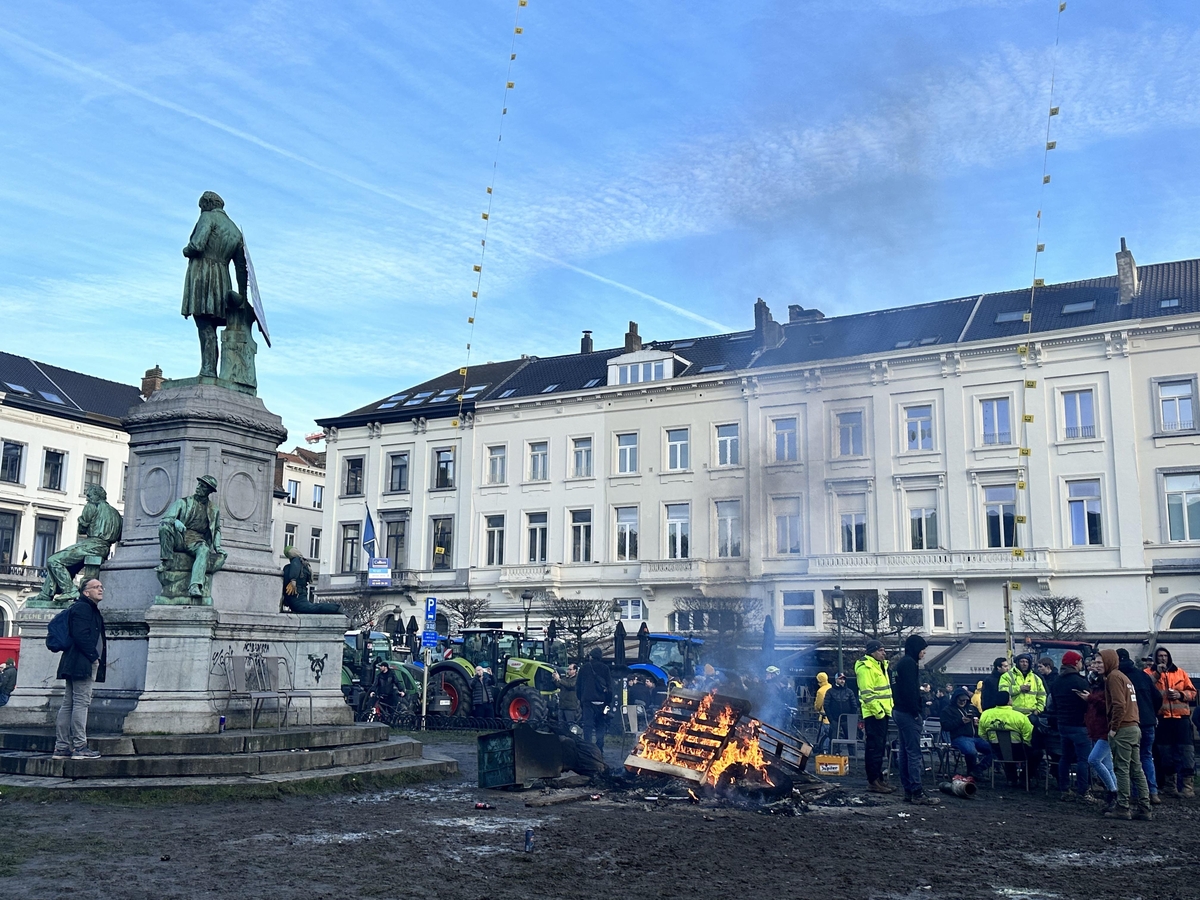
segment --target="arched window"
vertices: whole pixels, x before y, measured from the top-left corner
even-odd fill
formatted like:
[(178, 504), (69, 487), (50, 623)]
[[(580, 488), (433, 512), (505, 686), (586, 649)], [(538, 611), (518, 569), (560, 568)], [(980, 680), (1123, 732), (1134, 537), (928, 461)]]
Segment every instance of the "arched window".
[(1189, 608), (1176, 613), (1171, 622), (1170, 629), (1200, 629), (1200, 608)]
[(10, 623), (7, 609), (0, 605), (0, 637), (10, 637)]

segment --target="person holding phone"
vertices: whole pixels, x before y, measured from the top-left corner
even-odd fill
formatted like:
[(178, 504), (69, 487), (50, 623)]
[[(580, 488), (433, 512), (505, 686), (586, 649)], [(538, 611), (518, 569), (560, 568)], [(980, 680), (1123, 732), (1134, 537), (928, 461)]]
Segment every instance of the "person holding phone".
[(1174, 664), (1171, 652), (1164, 647), (1158, 647), (1155, 652), (1153, 666), (1146, 670), (1163, 699), (1155, 734), (1155, 766), (1158, 774), (1159, 792), (1163, 797), (1194, 799), (1194, 787), (1194, 751), (1190, 723), (1190, 704), (1196, 701), (1197, 692), (1187, 673)]

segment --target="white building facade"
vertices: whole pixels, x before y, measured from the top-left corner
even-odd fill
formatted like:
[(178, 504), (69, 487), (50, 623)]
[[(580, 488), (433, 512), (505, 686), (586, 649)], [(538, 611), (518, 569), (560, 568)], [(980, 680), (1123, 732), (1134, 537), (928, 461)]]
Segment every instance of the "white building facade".
[(490, 618), (511, 627), (522, 623), (521, 593), (529, 589), (600, 598), (615, 605), (631, 630), (644, 620), (655, 630), (703, 630), (703, 599), (751, 598), (772, 616), (781, 648), (827, 643), (835, 625), (828, 606), (834, 588), (885, 599), (909, 622), (948, 646), (971, 637), (989, 663), (1003, 625), (1003, 585), (1011, 584), (1019, 618), (1021, 597), (1051, 594), (1081, 597), (1089, 635), (1134, 640), (1162, 631), (1186, 640), (1200, 632), (1200, 433), (1196, 413), (1200, 344), (1200, 260), (1138, 267), (1123, 249), (1116, 277), (996, 294), (830, 319), (796, 306), (781, 326), (760, 302), (754, 332), (643, 344), (633, 326), (623, 349), (594, 352), (586, 335), (578, 355), (500, 363), (446, 376), (323, 424), (338, 494), (326, 511), (323, 592), (366, 590), (361, 538), (367, 506), (395, 574), (392, 592), (399, 610), (421, 607), (424, 596), (487, 595)]
[(277, 453), (275, 495), (273, 506), (272, 545), (282, 567), (285, 563), (284, 548), (294, 546), (312, 563), (315, 573), (325, 550), (324, 526), (325, 454), (298, 447), (289, 452)]

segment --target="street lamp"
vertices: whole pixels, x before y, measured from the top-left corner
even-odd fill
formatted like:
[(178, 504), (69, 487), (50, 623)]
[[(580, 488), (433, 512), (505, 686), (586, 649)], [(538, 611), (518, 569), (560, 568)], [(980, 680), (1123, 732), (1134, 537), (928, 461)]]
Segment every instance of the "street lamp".
[(531, 590), (527, 589), (520, 594), (524, 615), (524, 630), (523, 635), (528, 637), (528, 627), (529, 617), (533, 606), (534, 594)]
[(843, 661), (843, 639), (842, 628), (845, 609), (845, 602), (846, 596), (839, 585), (835, 585), (830, 597), (834, 616), (837, 623), (838, 672), (844, 672)]

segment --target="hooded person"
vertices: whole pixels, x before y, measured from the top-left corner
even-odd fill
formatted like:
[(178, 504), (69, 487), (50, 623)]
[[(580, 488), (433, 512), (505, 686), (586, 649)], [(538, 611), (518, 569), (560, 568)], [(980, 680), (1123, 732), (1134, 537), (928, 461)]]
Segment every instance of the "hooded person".
[(1154, 751), (1160, 791), (1163, 796), (1194, 798), (1194, 748), (1189, 719), (1190, 705), (1196, 701), (1197, 691), (1187, 674), (1174, 663), (1170, 651), (1164, 647), (1158, 647), (1155, 652), (1153, 664), (1147, 671), (1161, 695), (1163, 702), (1158, 714)]
[[(1087, 679), (1080, 674), (1082, 658), (1078, 652), (1068, 650), (1063, 656), (1062, 666), (1050, 689), (1057, 727), (1061, 740), (1061, 751), (1057, 775), (1061, 799), (1066, 801), (1086, 797), (1091, 780), (1088, 760), (1093, 748), (1084, 720), (1090, 688)], [(1073, 762), (1076, 766), (1076, 785), (1074, 795), (1070, 788), (1070, 767)]]
[(813, 705), (821, 723), (828, 726), (829, 720), (824, 708), (824, 703), (825, 697), (831, 687), (831, 683), (828, 674), (824, 672), (819, 672), (816, 677), (817, 687)]
[[(1140, 760), (1140, 721), (1136, 693), (1132, 682), (1119, 668), (1119, 657), (1114, 649), (1103, 649), (1100, 654), (1103, 664), (1109, 732), (1108, 737), (1113, 756), (1114, 773), (1116, 777), (1118, 798), (1116, 810), (1105, 810), (1104, 816), (1113, 818), (1149, 820), (1152, 816), (1148, 785)], [(1131, 812), (1131, 782), (1138, 792), (1138, 807), (1136, 813)]]
[(990, 770), (993, 758), (990, 744), (978, 736), (977, 726), (981, 713), (972, 703), (971, 693), (964, 687), (960, 687), (953, 694), (948, 705), (941, 711), (940, 718), (942, 731), (948, 736), (951, 746), (962, 754), (967, 766), (968, 774), (979, 777)]
[(1033, 669), (1033, 655), (1028, 653), (1022, 653), (1015, 657), (1013, 666), (999, 681), (1000, 690), (1009, 692), (1013, 708), (1029, 716), (1039, 715), (1045, 710), (1046, 700), (1046, 691), (1044, 683)]
[[(978, 729), (981, 736), (991, 745), (994, 755), (1001, 756), (998, 732), (1007, 730), (1013, 738), (1012, 751), (1014, 760), (1025, 760), (1030, 769), (1037, 767), (1031, 745), (1034, 727), (1027, 716), (1012, 707), (1008, 693), (1002, 690), (997, 697), (997, 704), (981, 714)], [(1005, 763), (1005, 771), (1009, 785), (1014, 788), (1021, 786), (1017, 773), (1016, 763)]]
[(997, 705), (998, 695), (1001, 689), (1000, 680), (1011, 670), (1011, 662), (1005, 657), (999, 657), (994, 660), (992, 671), (981, 681), (981, 704), (978, 708), (985, 711)]
[(894, 665), (893, 694), (893, 716), (898, 732), (898, 766), (906, 802), (937, 806), (941, 799), (927, 796), (923, 789), (924, 768), (920, 745), (926, 706), (922, 690), (919, 667), (927, 646), (926, 640), (918, 633), (906, 638), (903, 657)]
[(1151, 805), (1160, 805), (1162, 801), (1159, 795), (1153, 752), (1158, 713), (1162, 705), (1162, 696), (1155, 686), (1152, 677), (1135, 665), (1127, 649), (1118, 647), (1119, 670), (1132, 682), (1136, 694), (1139, 716), (1140, 739), (1139, 748), (1139, 759), (1148, 784)]
[(609, 706), (612, 700), (613, 692), (610, 668), (603, 660), (603, 654), (599, 647), (595, 647), (590, 651), (588, 659), (579, 670), (576, 683), (576, 691), (580, 703), (584, 742), (594, 742), (603, 752)]
[(972, 696), (972, 705), (973, 705), (982, 712), (983, 708), (982, 695), (984, 684), (983, 680), (979, 680)]

